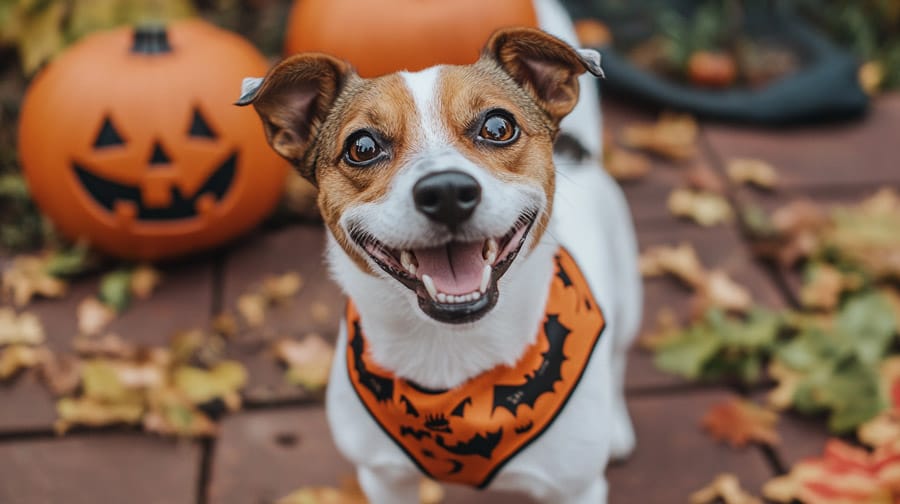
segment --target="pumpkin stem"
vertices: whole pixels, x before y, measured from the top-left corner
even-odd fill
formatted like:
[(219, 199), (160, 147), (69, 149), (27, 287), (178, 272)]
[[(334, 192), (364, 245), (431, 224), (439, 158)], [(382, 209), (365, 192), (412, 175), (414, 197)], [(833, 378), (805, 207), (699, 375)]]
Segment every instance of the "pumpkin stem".
[(133, 37), (132, 53), (146, 54), (151, 55), (171, 52), (172, 49), (169, 43), (165, 26), (154, 24), (136, 26)]

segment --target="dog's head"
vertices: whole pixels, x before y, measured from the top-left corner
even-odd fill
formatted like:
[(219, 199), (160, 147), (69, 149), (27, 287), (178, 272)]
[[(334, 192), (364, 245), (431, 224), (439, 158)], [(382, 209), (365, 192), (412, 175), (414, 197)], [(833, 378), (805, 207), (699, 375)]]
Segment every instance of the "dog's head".
[(546, 33), (532, 29), (508, 29), (493, 34), (477, 63), (466, 66), (440, 66), (416, 73), (399, 73), (373, 79), (360, 79), (348, 64), (323, 54), (298, 54), (276, 65), (264, 79), (246, 79), (239, 105), (253, 104), (263, 121), (270, 145), (319, 188), (318, 201), (323, 218), (342, 250), (365, 272), (406, 288), (423, 312), (435, 320), (450, 323), (472, 322), (490, 311), (499, 298), (498, 282), (522, 250), (536, 245), (548, 222), (554, 191), (553, 145), (561, 119), (575, 107), (579, 95), (578, 76), (586, 71), (601, 75), (598, 53), (576, 50)]

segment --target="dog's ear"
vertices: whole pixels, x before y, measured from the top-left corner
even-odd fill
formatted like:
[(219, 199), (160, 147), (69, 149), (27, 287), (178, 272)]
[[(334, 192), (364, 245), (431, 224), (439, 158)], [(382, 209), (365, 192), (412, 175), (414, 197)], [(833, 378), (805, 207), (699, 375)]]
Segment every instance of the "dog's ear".
[(352, 69), (347, 63), (324, 54), (299, 54), (286, 59), (271, 69), (264, 78), (248, 78), (243, 81), (241, 95), (235, 105), (243, 106), (252, 104), (262, 120), (268, 141), (275, 151), (295, 165), (302, 175), (314, 183), (314, 168), (305, 161), (307, 152)]
[(578, 76), (587, 71), (600, 78), (604, 75), (600, 65), (600, 54), (592, 50), (577, 50), (560, 40), (540, 30), (529, 28), (511, 28), (500, 30), (494, 33), (485, 47), (483, 55), (496, 61), (504, 71), (536, 98), (538, 103), (557, 123), (574, 108), (577, 103), (579, 94)]

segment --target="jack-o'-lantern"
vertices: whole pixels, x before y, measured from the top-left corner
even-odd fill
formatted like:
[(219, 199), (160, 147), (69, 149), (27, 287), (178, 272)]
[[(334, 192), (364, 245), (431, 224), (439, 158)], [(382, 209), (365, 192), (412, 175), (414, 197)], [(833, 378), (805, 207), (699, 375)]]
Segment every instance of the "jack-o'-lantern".
[(36, 203), (62, 233), (71, 239), (85, 239), (99, 250), (128, 259), (161, 259), (216, 246), (252, 228), (275, 206), (282, 192), (289, 167), (268, 148), (261, 126), (252, 112), (232, 105), (243, 77), (265, 73), (268, 64), (258, 51), (238, 36), (201, 21), (188, 20), (161, 27), (124, 28), (91, 35), (71, 48), (38, 75), (26, 93), (21, 113), (19, 147), (23, 170)]
[(289, 19), (284, 52), (288, 55), (303, 52), (323, 52), (349, 61), (363, 77), (371, 77), (402, 70), (416, 71), (438, 64), (469, 64), (476, 61), (485, 42), (495, 29), (512, 26), (537, 26), (537, 21), (532, 0), (366, 0), (296, 0)]

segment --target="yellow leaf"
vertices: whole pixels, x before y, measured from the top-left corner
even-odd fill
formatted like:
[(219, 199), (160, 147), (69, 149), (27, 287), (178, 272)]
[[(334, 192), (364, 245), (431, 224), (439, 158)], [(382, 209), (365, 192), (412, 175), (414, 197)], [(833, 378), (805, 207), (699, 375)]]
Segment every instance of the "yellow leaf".
[(247, 381), (247, 374), (245, 368), (240, 363), (233, 361), (224, 361), (209, 370), (188, 366), (180, 366), (173, 371), (173, 385), (195, 404), (201, 404), (217, 398), (225, 398), (225, 396), (233, 394), (244, 386)]
[(23, 255), (15, 258), (9, 268), (4, 271), (2, 277), (2, 286), (3, 296), (11, 298), (14, 305), (21, 307), (27, 305), (35, 295), (51, 298), (59, 298), (65, 295), (67, 283), (51, 275), (47, 271), (48, 257), (27, 256)]
[(662, 245), (647, 248), (641, 255), (639, 261), (640, 270), (643, 276), (648, 277), (660, 276), (666, 273), (670, 273), (690, 287), (698, 288), (705, 284), (707, 273), (701, 263), (693, 246), (688, 241), (676, 246)]
[(265, 322), (267, 305), (265, 297), (261, 294), (242, 294), (237, 301), (237, 309), (247, 325), (252, 328), (260, 328)]
[(680, 189), (676, 189), (670, 195), (668, 201), (668, 208), (673, 215), (680, 217), (690, 218), (702, 226), (707, 227), (732, 221), (733, 213), (731, 207), (725, 198), (718, 194)]
[(18, 34), (18, 42), (20, 57), (23, 69), (29, 75), (36, 71), (42, 64), (57, 54), (65, 46), (65, 42), (62, 30), (62, 23), (66, 13), (66, 2), (60, 1), (55, 1), (43, 8), (34, 10), (22, 18), (22, 26)]
[(706, 282), (700, 290), (700, 295), (703, 300), (703, 304), (707, 307), (716, 307), (731, 311), (744, 313), (749, 310), (752, 304), (752, 297), (749, 291), (743, 286), (737, 283), (732, 279), (724, 271), (718, 270), (714, 270), (709, 273), (706, 278)]
[(95, 296), (83, 299), (76, 309), (76, 316), (78, 323), (79, 333), (85, 335), (95, 335), (102, 331), (106, 326), (116, 318), (116, 313), (114, 309), (98, 300)]
[(321, 389), (327, 383), (334, 354), (334, 348), (318, 335), (310, 334), (301, 342), (291, 339), (281, 339), (274, 344), (273, 349), (277, 357), (288, 366), (286, 378), (289, 383), (302, 386), (311, 390)]
[(729, 177), (732, 181), (738, 184), (751, 184), (764, 189), (774, 189), (778, 182), (778, 176), (774, 167), (770, 164), (762, 160), (745, 158), (736, 158), (728, 161), (726, 169)]
[(39, 363), (41, 353), (40, 349), (24, 345), (17, 344), (4, 348), (0, 349), (0, 381), (6, 380), (13, 376), (21, 370), (35, 366)]
[(290, 272), (277, 276), (270, 276), (265, 279), (260, 293), (270, 302), (282, 302), (296, 295), (303, 286), (303, 278), (296, 272)]
[(725, 504), (762, 504), (762, 500), (749, 494), (742, 488), (738, 479), (735, 475), (727, 473), (718, 475), (710, 484), (702, 489), (695, 492), (691, 495), (689, 500), (690, 504), (711, 504), (721, 502)]
[(623, 131), (623, 143), (629, 147), (642, 149), (664, 157), (676, 160), (684, 160), (693, 157), (696, 153), (696, 140), (699, 130), (696, 120), (691, 115), (681, 114), (663, 113), (655, 124), (630, 126)]
[(84, 398), (62, 398), (57, 403), (57, 411), (58, 419), (56, 423), (57, 431), (64, 432), (74, 425), (82, 425), (96, 427), (120, 423), (135, 424), (139, 422), (144, 413), (144, 406), (139, 402), (114, 402), (110, 403), (102, 402), (85, 396)]
[(140, 265), (132, 271), (130, 282), (130, 289), (135, 298), (142, 300), (149, 298), (150, 296), (160, 283), (161, 279), (160, 273), (149, 265)]
[(23, 313), (17, 316), (13, 310), (8, 308), (0, 308), (0, 345), (9, 344), (15, 344), (38, 345), (44, 342), (45, 338), (43, 327), (39, 319), (34, 314), (28, 313)]

